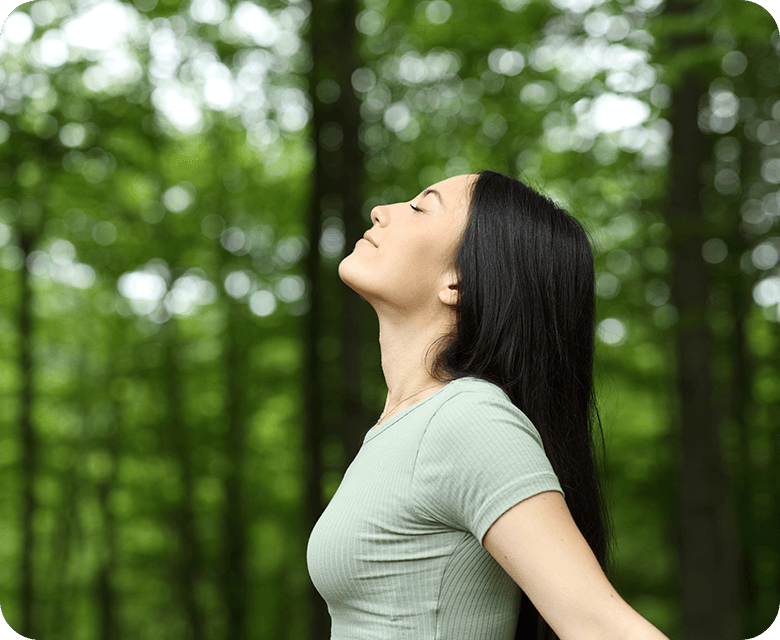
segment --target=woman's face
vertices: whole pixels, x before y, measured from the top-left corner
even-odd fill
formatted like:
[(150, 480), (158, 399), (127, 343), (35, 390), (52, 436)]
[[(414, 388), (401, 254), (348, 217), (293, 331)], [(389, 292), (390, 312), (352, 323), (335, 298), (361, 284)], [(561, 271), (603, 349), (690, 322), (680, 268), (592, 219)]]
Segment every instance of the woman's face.
[(467, 223), (470, 200), (470, 188), (477, 175), (470, 174), (453, 177), (434, 184), (409, 201), (375, 207), (370, 214), (374, 225), (367, 233), (375, 245), (364, 239), (358, 240), (352, 253), (345, 257), (339, 265), (339, 276), (344, 282), (376, 307), (376, 303), (411, 312), (432, 305), (451, 304), (450, 284), (457, 284), (457, 276), (451, 269), (457, 242)]

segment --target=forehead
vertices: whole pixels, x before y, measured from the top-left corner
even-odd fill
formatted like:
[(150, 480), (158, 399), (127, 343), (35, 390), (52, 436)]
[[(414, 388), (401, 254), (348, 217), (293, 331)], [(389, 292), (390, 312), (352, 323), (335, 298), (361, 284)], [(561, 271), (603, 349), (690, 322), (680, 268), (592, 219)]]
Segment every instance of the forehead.
[(472, 184), (478, 178), (478, 174), (465, 174), (446, 179), (432, 185), (428, 188), (437, 190), (441, 194), (444, 205), (449, 211), (454, 211), (463, 207), (468, 204)]

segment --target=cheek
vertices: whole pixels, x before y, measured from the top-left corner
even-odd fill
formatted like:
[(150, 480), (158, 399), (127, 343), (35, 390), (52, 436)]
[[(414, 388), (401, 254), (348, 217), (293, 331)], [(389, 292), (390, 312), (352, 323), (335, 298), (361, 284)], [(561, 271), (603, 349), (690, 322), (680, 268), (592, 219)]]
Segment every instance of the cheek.
[(378, 250), (377, 258), (387, 265), (387, 270), (392, 272), (393, 279), (401, 280), (416, 288), (438, 275), (449, 258), (450, 229), (444, 228), (432, 228), (429, 224), (424, 228), (416, 228), (412, 225), (399, 230), (399, 234), (388, 238)]
[(418, 241), (413, 243), (408, 243), (402, 256), (396, 264), (395, 272), (399, 282), (402, 282), (404, 286), (414, 290), (427, 289), (432, 282), (440, 276), (443, 258), (441, 254), (441, 248), (437, 243), (428, 241)]
[(432, 262), (432, 258), (438, 253), (435, 240), (431, 237), (421, 236), (407, 239), (402, 244), (399, 257), (406, 263), (410, 265), (415, 265), (426, 266)]

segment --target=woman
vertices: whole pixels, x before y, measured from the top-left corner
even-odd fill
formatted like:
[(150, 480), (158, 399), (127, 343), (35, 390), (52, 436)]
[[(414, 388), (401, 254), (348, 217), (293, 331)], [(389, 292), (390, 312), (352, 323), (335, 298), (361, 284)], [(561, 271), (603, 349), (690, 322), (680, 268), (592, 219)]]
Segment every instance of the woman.
[(310, 536), (306, 555), (311, 578), (328, 605), (332, 620), (332, 640), (497, 640), (549, 638), (662, 640), (666, 637), (622, 600), (603, 573), (607, 550), (606, 518), (591, 446), (591, 427), (596, 414), (592, 375), (595, 301), (593, 257), (586, 234), (576, 220), (521, 182), (492, 171), (441, 180), (409, 202), (375, 207), (371, 213), (374, 226), (339, 265), (339, 277), (373, 306), (379, 319), (382, 366), (388, 389), (385, 407)]

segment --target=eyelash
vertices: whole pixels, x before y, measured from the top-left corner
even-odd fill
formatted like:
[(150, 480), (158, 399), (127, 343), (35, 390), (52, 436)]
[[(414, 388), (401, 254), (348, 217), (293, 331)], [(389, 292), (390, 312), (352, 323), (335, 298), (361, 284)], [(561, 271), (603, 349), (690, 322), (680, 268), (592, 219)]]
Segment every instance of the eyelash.
[(418, 212), (422, 212), (423, 211), (412, 204), (410, 202), (410, 206), (414, 211)]

